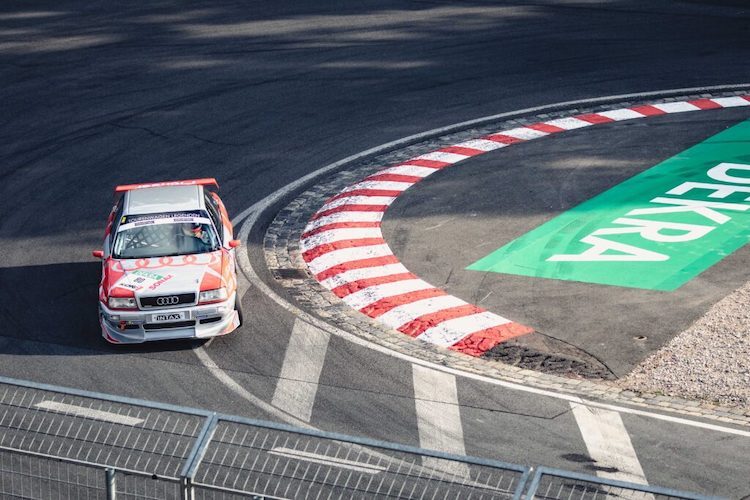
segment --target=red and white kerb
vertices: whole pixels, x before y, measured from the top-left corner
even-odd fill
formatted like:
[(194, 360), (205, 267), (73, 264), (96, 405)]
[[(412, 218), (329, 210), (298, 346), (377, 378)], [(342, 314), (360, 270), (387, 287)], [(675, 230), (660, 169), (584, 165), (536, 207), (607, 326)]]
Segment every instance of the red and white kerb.
[(381, 233), (381, 224), (385, 211), (401, 193), (429, 175), (465, 159), (514, 144), (561, 132), (599, 124), (681, 112), (750, 106), (750, 95), (643, 105), (557, 119), (502, 131), (434, 151), (384, 169), (346, 188), (339, 194), (331, 198), (314, 214), (301, 237), (302, 257), (317, 280), (350, 306), (385, 325), (423, 341), (478, 357), (499, 343), (520, 335), (531, 333), (532, 329), (454, 297), (422, 280), (403, 266), (389, 248)]

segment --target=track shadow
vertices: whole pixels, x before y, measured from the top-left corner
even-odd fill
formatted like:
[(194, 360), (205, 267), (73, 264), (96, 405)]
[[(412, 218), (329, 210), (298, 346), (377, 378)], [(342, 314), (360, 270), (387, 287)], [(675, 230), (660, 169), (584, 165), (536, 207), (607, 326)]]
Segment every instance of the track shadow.
[[(32, 352), (15, 341), (0, 342), (0, 353), (29, 354), (70, 354), (81, 355), (87, 350), (94, 350), (97, 355), (109, 353), (115, 354), (192, 349), (201, 343), (193, 341), (178, 341), (160, 342), (131, 346), (118, 346), (107, 343), (101, 336), (97, 313), (97, 293), (100, 276), (100, 264), (95, 262), (0, 268), (0, 322), (4, 325), (0, 338), (13, 339), (38, 343)], [(72, 346), (76, 349), (64, 349)]]

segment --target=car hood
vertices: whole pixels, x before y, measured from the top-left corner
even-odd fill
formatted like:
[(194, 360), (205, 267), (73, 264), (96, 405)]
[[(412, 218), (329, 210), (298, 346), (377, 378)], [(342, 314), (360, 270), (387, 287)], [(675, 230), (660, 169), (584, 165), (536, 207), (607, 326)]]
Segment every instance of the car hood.
[(225, 251), (220, 250), (215, 252), (182, 256), (139, 259), (110, 259), (107, 271), (110, 296), (133, 296), (140, 297), (186, 293), (192, 293), (227, 286), (224, 273)]

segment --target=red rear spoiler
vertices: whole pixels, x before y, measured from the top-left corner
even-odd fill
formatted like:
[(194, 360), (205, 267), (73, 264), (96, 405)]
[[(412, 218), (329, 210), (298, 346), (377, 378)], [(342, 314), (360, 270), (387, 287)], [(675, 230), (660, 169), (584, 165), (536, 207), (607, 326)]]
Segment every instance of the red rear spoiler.
[(204, 185), (215, 186), (217, 190), (219, 186), (215, 178), (203, 178), (199, 179), (196, 179), (150, 183), (140, 184), (120, 185), (116, 186), (115, 191), (117, 193), (124, 192), (137, 189), (158, 187), (175, 186), (200, 185)]

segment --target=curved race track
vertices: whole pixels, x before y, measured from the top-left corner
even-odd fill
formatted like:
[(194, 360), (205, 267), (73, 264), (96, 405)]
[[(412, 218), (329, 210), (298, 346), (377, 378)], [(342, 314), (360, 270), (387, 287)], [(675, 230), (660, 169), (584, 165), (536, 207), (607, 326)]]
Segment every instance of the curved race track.
[[(592, 473), (599, 470), (567, 402), (516, 392), (459, 377), (447, 378), (413, 368), (410, 363), (296, 326), (294, 317), (252, 287), (242, 301), (249, 322), (238, 332), (197, 349), (187, 342), (120, 348), (106, 345), (99, 336), (95, 312), (99, 264), (88, 257), (99, 242), (116, 183), (215, 176), (229, 211), (235, 214), (307, 173), (362, 150), (412, 134), (485, 115), (561, 101), (632, 92), (736, 83), (746, 80), (750, 15), (739, 2), (651, 2), (550, 0), (535, 2), (311, 2), (252, 4), (225, 2), (116, 6), (108, 2), (5, 2), (0, 9), (0, 58), (2, 62), (0, 176), (0, 375), (199, 407), (267, 419), (306, 422), (323, 429), (529, 464), (541, 464)], [(732, 496), (749, 495), (747, 461), (750, 435), (676, 425), (635, 415), (622, 416), (645, 479), (654, 484)], [(308, 353), (309, 366), (300, 372), (289, 368), (284, 358), (295, 351)], [(315, 375), (303, 397), (294, 381)], [(424, 387), (453, 388), (454, 401)], [(440, 423), (424, 419), (432, 411), (444, 414)], [(249, 248), (252, 262), (260, 262), (257, 246)], [(622, 468), (631, 478), (640, 476), (630, 465)], [(438, 440), (430, 425), (442, 431)]]

